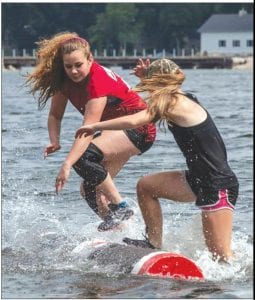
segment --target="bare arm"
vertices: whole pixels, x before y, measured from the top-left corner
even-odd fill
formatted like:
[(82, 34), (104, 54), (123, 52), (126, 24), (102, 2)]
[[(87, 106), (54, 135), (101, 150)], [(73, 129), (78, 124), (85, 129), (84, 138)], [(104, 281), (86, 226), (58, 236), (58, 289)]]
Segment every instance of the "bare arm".
[[(81, 156), (85, 151), (90, 143), (93, 137), (92, 136), (88, 136), (81, 139), (75, 139), (71, 149), (64, 162), (60, 170), (56, 180), (56, 192), (60, 191), (63, 187), (68, 178), (71, 168), (75, 163)], [(83, 123), (84, 125), (91, 124), (100, 120), (105, 107), (107, 100), (106, 96), (101, 98), (93, 99), (88, 102), (86, 106)]]
[(48, 117), (48, 130), (50, 142), (50, 144), (45, 148), (44, 153), (44, 158), (45, 158), (50, 154), (60, 149), (61, 148), (60, 143), (60, 135), (61, 123), (65, 110), (67, 102), (67, 98), (62, 94), (60, 92), (53, 96), (51, 101), (51, 105)]
[(80, 138), (84, 135), (86, 136), (91, 135), (95, 132), (97, 131), (104, 130), (119, 130), (136, 128), (151, 122), (152, 121), (150, 116), (147, 110), (146, 109), (144, 110), (139, 112), (135, 114), (122, 117), (105, 121), (101, 122), (98, 122), (80, 127), (76, 132), (75, 138)]

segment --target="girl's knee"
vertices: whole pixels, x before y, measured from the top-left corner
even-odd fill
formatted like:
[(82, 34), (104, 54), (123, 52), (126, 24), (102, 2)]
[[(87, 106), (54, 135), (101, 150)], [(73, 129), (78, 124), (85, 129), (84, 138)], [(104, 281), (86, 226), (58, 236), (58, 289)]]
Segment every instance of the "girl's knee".
[(139, 200), (142, 201), (143, 199), (154, 198), (152, 199), (157, 199), (156, 195), (155, 194), (155, 190), (151, 183), (148, 176), (143, 176), (142, 179), (141, 177), (137, 183), (136, 188), (137, 195)]
[(140, 195), (144, 195), (150, 193), (151, 195), (151, 186), (148, 182), (148, 178), (145, 176), (144, 176), (140, 178), (137, 183), (137, 194)]

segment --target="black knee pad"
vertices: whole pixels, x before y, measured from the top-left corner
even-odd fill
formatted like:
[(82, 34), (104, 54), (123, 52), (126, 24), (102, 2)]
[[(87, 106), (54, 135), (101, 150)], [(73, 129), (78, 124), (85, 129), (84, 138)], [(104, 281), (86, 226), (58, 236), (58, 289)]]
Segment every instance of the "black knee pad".
[(83, 185), (85, 193), (85, 199), (90, 207), (95, 213), (99, 215), (98, 207), (96, 201), (96, 186), (103, 182), (107, 176), (107, 172), (103, 165), (100, 164), (104, 157), (102, 151), (98, 147), (91, 143), (87, 149), (81, 157), (73, 166), (73, 167), (77, 174), (81, 176), (84, 180)]
[(85, 199), (90, 208), (98, 215), (99, 215), (98, 204), (97, 206), (96, 197), (96, 190), (95, 186), (91, 186), (89, 187), (83, 183), (84, 188), (85, 192)]
[(88, 147), (87, 149), (77, 162), (73, 165), (74, 170), (84, 179), (84, 182), (86, 186), (96, 186), (103, 182), (105, 179), (107, 175), (107, 171), (106, 170), (102, 164), (100, 164), (104, 157), (103, 153), (102, 152), (98, 147), (91, 143)]

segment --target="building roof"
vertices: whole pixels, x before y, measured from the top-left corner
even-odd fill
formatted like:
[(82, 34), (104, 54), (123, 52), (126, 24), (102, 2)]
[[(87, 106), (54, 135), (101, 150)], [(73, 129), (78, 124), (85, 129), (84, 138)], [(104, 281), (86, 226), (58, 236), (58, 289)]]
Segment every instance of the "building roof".
[(198, 30), (198, 32), (202, 33), (225, 32), (253, 32), (253, 14), (248, 14), (240, 10), (239, 14), (215, 14), (210, 17), (207, 20)]

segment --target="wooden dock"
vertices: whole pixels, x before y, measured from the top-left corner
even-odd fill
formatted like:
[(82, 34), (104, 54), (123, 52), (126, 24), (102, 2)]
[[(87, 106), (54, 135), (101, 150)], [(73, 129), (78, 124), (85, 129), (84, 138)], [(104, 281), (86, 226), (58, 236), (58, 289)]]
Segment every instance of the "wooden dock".
[[(218, 69), (227, 68), (233, 68), (233, 61), (232, 57), (206, 57), (194, 56), (190, 57), (187, 56), (183, 57), (165, 57), (171, 59), (178, 64), (181, 68), (186, 69), (207, 69), (220, 68)], [(108, 57), (99, 56), (94, 59), (104, 66), (108, 67), (115, 66), (119, 66), (125, 69), (132, 69), (136, 64), (139, 57), (129, 56), (124, 57), (120, 56), (113, 57), (107, 56)], [(36, 62), (36, 58), (28, 56), (6, 56), (2, 58), (2, 66), (6, 68), (11, 66), (18, 69), (24, 67), (31, 67), (35, 66)], [(152, 57), (150, 61), (154, 61), (156, 58)]]

